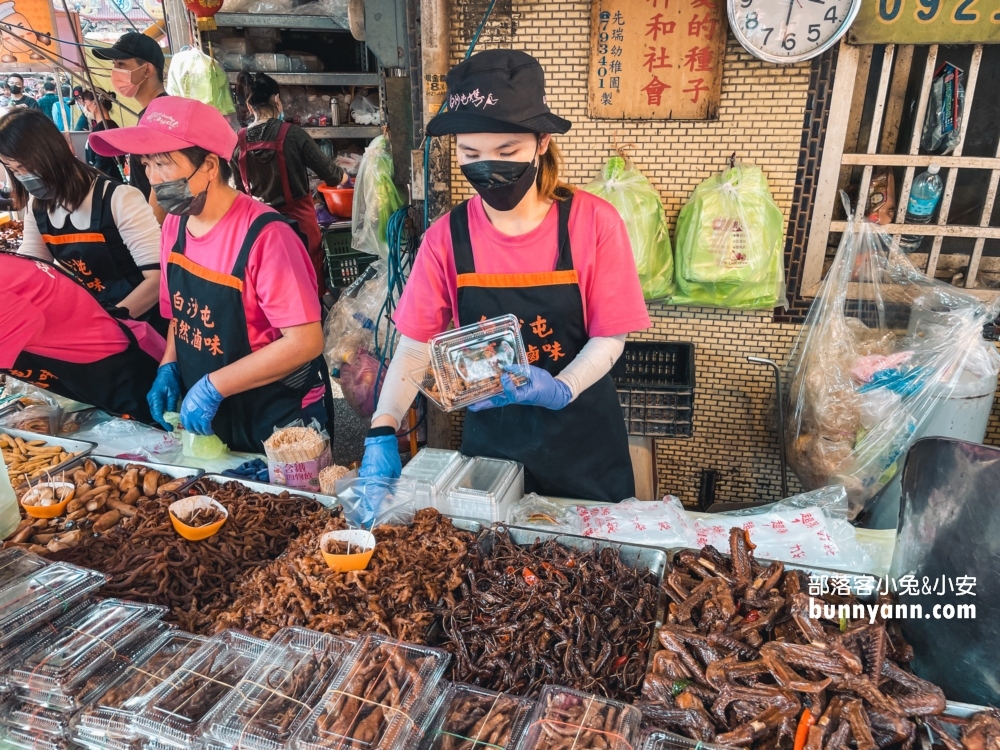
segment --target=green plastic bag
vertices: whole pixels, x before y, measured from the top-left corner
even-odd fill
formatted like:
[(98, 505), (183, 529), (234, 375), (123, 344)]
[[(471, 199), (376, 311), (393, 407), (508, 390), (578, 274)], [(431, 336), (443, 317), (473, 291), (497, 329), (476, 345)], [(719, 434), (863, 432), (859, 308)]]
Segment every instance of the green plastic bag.
[(743, 309), (764, 309), (788, 306), (785, 294), (783, 241), (784, 219), (771, 196), (766, 178), (760, 169), (752, 165), (738, 164), (718, 175), (709, 178), (696, 187), (689, 202), (681, 209), (676, 228), (675, 278), (677, 290), (669, 303)]
[(600, 177), (586, 186), (585, 190), (611, 203), (618, 211), (626, 225), (645, 300), (661, 299), (670, 295), (674, 289), (674, 266), (668, 227), (659, 195), (639, 169), (630, 161), (620, 156), (609, 159)]
[(234, 114), (235, 110), (232, 95), (226, 74), (222, 67), (216, 60), (197, 49), (186, 48), (172, 56), (168, 72), (166, 90), (169, 95), (194, 99), (215, 107), (224, 115)]
[(352, 248), (359, 251), (378, 255), (385, 260), (388, 256), (387, 232), (389, 217), (404, 205), (404, 201), (393, 181), (394, 170), (389, 140), (383, 136), (377, 136), (366, 149), (360, 164), (355, 184), (352, 214)]

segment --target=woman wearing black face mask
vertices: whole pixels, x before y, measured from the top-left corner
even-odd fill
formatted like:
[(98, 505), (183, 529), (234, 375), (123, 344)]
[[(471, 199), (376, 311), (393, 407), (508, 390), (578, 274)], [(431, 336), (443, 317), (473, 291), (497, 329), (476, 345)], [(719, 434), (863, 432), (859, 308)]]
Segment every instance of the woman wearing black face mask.
[(109, 130), (91, 135), (90, 148), (102, 155), (140, 154), (159, 206), (169, 213), (162, 227), (160, 310), (172, 320), (165, 354), (148, 398), (152, 416), (169, 431), (163, 412), (179, 410), (182, 427), (199, 435), (216, 434), (233, 450), (263, 452), (263, 442), (277, 426), (315, 419), (333, 434), (333, 400), (323, 353), (323, 340), (316, 276), (300, 238), (279, 213), (231, 187), (229, 160), (236, 145), (236, 136), (216, 108), (191, 99), (163, 97), (154, 99), (136, 127)]
[(160, 281), (159, 253), (160, 230), (152, 211), (139, 191), (114, 181), (77, 159), (63, 135), (41, 111), (21, 109), (0, 117), (0, 158), (7, 170), (15, 204), (26, 210), (23, 241), (19, 253), (58, 263), (91, 291), (101, 304), (118, 316), (147, 322), (164, 335), (167, 323), (155, 309)]
[(525, 490), (556, 496), (618, 502), (635, 494), (625, 427), (610, 370), (622, 352), (626, 335), (650, 325), (624, 224), (613, 206), (587, 193), (578, 193), (559, 180), (559, 154), (551, 135), (568, 132), (570, 123), (552, 114), (545, 102), (543, 72), (535, 59), (521, 51), (491, 50), (473, 56), (448, 73), (448, 111), (434, 118), (426, 129), (431, 136), (454, 134), (459, 166), (479, 195), (462, 204), (429, 228), (393, 320), (404, 337), (389, 368), (366, 444), (361, 476), (399, 476), (400, 462), (394, 433), (416, 393), (406, 374), (428, 365), (427, 340), (453, 323), (459, 326), (509, 313), (519, 317), (528, 354), (527, 384), (518, 387), (504, 374), (504, 395), (470, 408), (464, 427), (462, 453), (515, 460), (525, 464)]

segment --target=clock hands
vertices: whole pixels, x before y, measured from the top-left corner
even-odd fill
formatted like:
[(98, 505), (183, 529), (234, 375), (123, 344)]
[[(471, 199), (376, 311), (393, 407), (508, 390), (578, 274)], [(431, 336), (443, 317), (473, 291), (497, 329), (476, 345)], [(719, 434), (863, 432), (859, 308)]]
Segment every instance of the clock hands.
[(787, 16), (785, 24), (785, 30), (790, 25), (790, 21), (795, 2), (795, 0), (791, 0), (789, 7)]

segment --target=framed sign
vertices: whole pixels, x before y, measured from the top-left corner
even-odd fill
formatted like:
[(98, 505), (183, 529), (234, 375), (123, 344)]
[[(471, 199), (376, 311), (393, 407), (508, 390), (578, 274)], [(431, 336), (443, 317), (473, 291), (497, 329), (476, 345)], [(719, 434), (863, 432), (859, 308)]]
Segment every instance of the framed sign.
[(854, 44), (959, 44), (1000, 43), (1000, 4), (983, 0), (865, 0), (847, 36), (848, 42)]
[(589, 112), (591, 117), (601, 119), (707, 120), (717, 118), (721, 91), (722, 67), (727, 35), (727, 24), (724, 0), (593, 0), (589, 89)]

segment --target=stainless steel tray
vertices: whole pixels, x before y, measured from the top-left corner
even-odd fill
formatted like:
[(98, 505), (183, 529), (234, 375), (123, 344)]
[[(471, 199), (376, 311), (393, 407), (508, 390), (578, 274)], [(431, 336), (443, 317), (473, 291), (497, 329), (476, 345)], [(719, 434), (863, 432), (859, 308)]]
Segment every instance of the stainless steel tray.
[[(50, 473), (62, 471), (67, 466), (79, 458), (90, 455), (97, 445), (92, 442), (79, 440), (14, 429), (0, 428), (0, 432), (14, 437), (18, 437), (25, 441), (42, 441), (51, 446), (61, 446), (67, 453), (76, 454), (69, 459), (51, 468)], [(16, 489), (27, 487), (28, 483), (22, 483)]]
[(315, 501), (331, 510), (339, 504), (336, 497), (288, 487), (283, 485), (277, 485), (231, 477), (212, 473), (214, 474), (204, 474), (198, 479), (206, 479), (221, 484), (229, 482), (236, 482), (256, 492), (277, 495), (286, 492), (293, 496), (301, 496)]
[[(91, 454), (89, 458), (99, 465), (105, 465), (109, 464), (120, 467), (132, 465), (150, 468), (158, 471), (162, 474), (173, 479), (190, 478), (189, 484), (204, 475), (204, 470), (199, 468), (145, 461), (123, 459), (95, 454)], [(182, 491), (188, 485), (182, 485)]]

